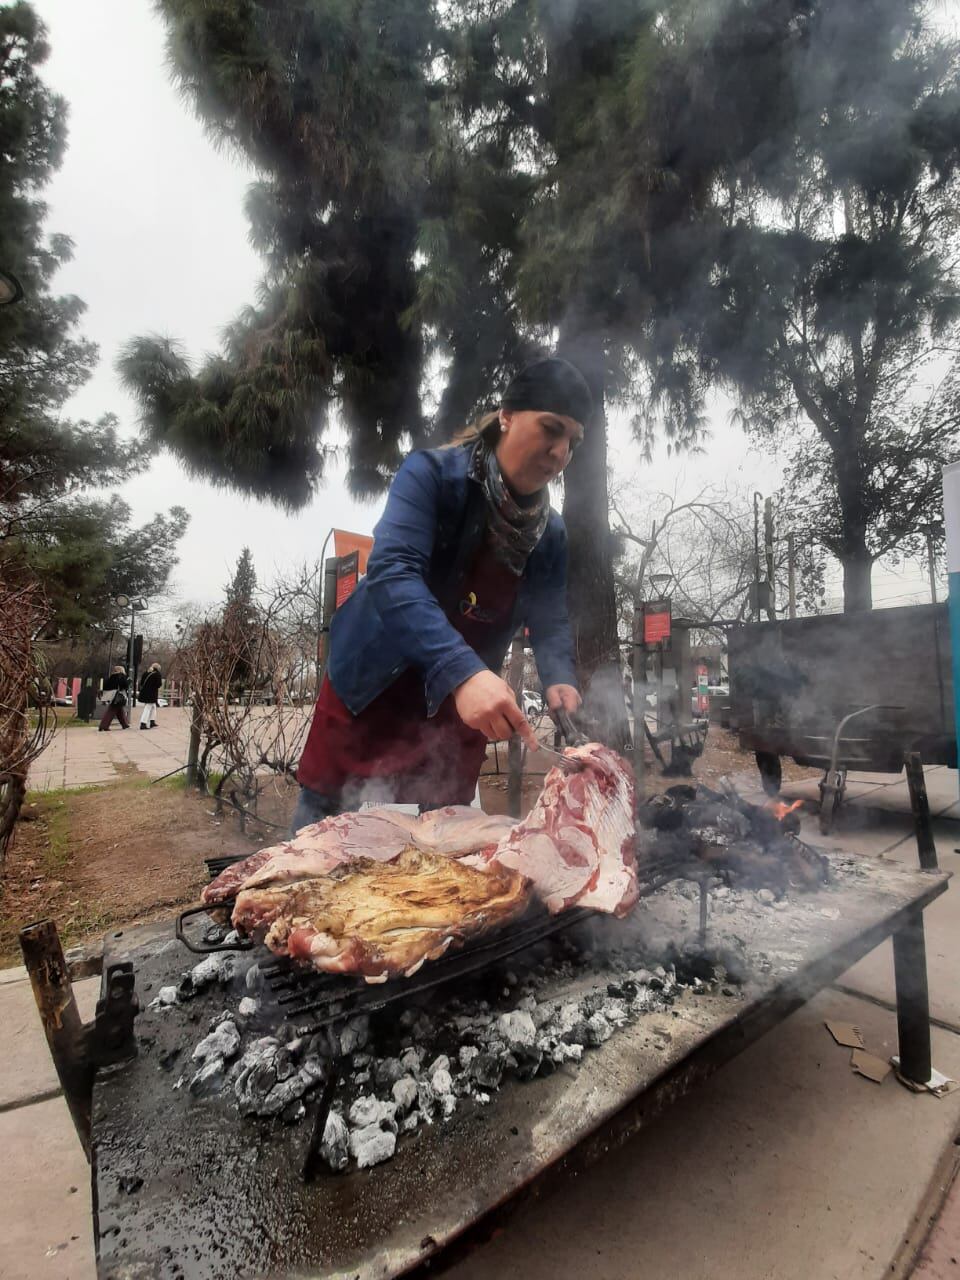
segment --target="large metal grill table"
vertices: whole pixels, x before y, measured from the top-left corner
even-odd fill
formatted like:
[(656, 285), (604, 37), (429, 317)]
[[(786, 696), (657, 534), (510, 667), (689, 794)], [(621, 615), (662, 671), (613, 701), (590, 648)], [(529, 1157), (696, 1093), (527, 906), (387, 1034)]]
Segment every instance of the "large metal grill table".
[[(667, 1013), (649, 1013), (552, 1077), (505, 1085), (486, 1108), (468, 1109), (400, 1141), (394, 1159), (372, 1169), (303, 1180), (301, 1173), (310, 1127), (238, 1118), (232, 1098), (193, 1099), (158, 1062), (174, 1046), (187, 1055), (223, 1001), (222, 993), (208, 991), (180, 1010), (143, 1012), (136, 1022), (138, 1058), (97, 1077), (93, 1095), (92, 1150), (99, 1276), (104, 1280), (189, 1277), (193, 1280), (243, 1280), (247, 1277), (393, 1277), (450, 1259), (498, 1225), (520, 1197), (582, 1167), (641, 1128), (673, 1101), (763, 1034), (889, 936), (894, 935), (902, 1057), (921, 1062), (929, 1046), (922, 911), (947, 888), (948, 875), (865, 861), (857, 875), (840, 874), (829, 888), (783, 911), (752, 912), (736, 920), (737, 933), (773, 961), (770, 970), (749, 980), (740, 999), (689, 992)], [(166, 928), (133, 929), (111, 940), (103, 971), (115, 960), (132, 959), (141, 1005), (195, 960)], [(695, 931), (697, 907), (675, 893), (651, 896), (629, 922), (609, 922), (608, 929), (643, 929), (645, 938)]]

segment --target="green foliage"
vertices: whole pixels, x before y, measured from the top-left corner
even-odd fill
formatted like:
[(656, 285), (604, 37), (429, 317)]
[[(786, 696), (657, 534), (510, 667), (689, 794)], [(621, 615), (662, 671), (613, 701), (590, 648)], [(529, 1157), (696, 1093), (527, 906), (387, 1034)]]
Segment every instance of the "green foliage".
[(0, 9), (0, 265), (15, 273), (24, 287), (24, 301), (0, 309), (0, 571), (8, 581), (39, 579), (53, 610), (47, 636), (75, 635), (92, 625), (109, 625), (114, 617), (113, 595), (155, 595), (165, 587), (188, 516), (178, 507), (138, 528), (130, 527), (130, 508), (118, 498), (91, 498), (88, 490), (116, 484), (149, 462), (149, 452), (119, 439), (116, 418), (109, 414), (94, 423), (64, 419), (63, 409), (72, 394), (87, 381), (97, 358), (97, 348), (76, 332), (85, 306), (76, 296), (59, 297), (50, 291), (54, 273), (71, 255), (71, 242), (64, 236), (45, 233), (46, 208), (37, 194), (61, 163), (66, 143), (66, 103), (46, 88), (37, 72), (49, 54), (44, 28), (29, 4), (20, 2)]
[(46, 207), (37, 194), (61, 163), (66, 143), (66, 103), (47, 89), (37, 73), (49, 54), (45, 30), (30, 5), (21, 1), (0, 9), (0, 266), (18, 276), (24, 288), (24, 301), (0, 309), (0, 521), (9, 517), (12, 504), (41, 499), (86, 482), (110, 483), (128, 473), (136, 462), (132, 451), (119, 443), (111, 414), (94, 423), (64, 421), (60, 412), (69, 398), (88, 378), (97, 358), (96, 346), (76, 333), (85, 305), (75, 296), (55, 296), (50, 288), (53, 275), (73, 254), (68, 237), (44, 233)]
[(182, 507), (173, 507), (167, 515), (159, 514), (140, 527), (130, 527), (130, 507), (115, 495), (106, 500), (78, 497), (51, 505), (3, 544), (9, 563), (23, 564), (42, 584), (54, 615), (44, 634), (50, 637), (79, 635), (91, 626), (112, 626), (120, 613), (112, 601), (116, 595), (155, 597), (164, 591), (190, 517)]

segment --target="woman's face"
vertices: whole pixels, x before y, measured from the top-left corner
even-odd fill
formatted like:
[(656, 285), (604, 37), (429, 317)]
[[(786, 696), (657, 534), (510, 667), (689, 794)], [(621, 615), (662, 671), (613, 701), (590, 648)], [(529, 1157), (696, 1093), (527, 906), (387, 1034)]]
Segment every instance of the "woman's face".
[(583, 426), (574, 419), (548, 411), (500, 409), (501, 434), (496, 449), (496, 456), (505, 480), (517, 494), (525, 496), (538, 492), (563, 471), (570, 459), (573, 450), (583, 439)]

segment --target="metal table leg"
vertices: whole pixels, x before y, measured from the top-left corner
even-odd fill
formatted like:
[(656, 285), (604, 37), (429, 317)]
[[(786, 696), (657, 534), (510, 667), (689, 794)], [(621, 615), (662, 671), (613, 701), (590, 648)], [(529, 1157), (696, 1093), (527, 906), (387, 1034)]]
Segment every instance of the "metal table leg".
[(930, 1080), (932, 1072), (928, 990), (924, 930), (922, 910), (916, 909), (907, 922), (893, 937), (900, 1067), (901, 1073), (915, 1083), (925, 1084)]

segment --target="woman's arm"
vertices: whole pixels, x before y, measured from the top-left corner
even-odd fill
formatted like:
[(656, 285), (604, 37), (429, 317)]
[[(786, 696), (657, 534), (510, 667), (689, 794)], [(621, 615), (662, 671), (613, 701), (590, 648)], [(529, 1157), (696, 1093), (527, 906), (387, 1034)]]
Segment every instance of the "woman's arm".
[(426, 453), (414, 453), (402, 464), (391, 487), (384, 512), (374, 531), (374, 548), (369, 561), (366, 583), (391, 643), (400, 658), (423, 673), (429, 714), (433, 715), (452, 690), (474, 675), (488, 668), (448, 621), (443, 610), (427, 584), (440, 510), (441, 475), (437, 459)]

